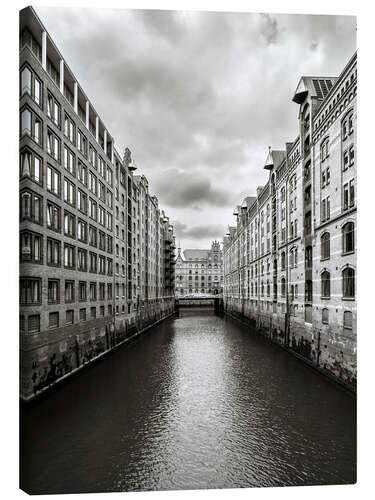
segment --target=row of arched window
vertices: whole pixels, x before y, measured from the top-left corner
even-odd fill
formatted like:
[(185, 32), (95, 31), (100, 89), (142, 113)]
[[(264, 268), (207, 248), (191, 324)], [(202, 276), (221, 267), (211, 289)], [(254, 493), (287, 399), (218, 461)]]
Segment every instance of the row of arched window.
[[(354, 242), (354, 223), (350, 221), (345, 224), (342, 229), (342, 250), (343, 254), (354, 252), (355, 243)], [(321, 260), (325, 260), (330, 258), (330, 232), (324, 232), (321, 236)]]

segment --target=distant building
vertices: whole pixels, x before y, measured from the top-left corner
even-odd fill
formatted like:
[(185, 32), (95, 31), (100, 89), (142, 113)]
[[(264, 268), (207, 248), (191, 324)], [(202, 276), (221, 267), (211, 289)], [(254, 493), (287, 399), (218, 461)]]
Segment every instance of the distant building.
[(179, 247), (176, 262), (176, 283), (175, 287), (176, 291), (176, 296), (181, 296), (193, 294), (218, 294), (222, 293), (223, 276), (223, 260), (222, 253), (219, 242), (215, 240), (212, 244), (210, 249), (187, 249), (183, 251)]
[(292, 349), (323, 370), (351, 386), (356, 383), (356, 211), (357, 205), (356, 188), (357, 84), (356, 53), (338, 78), (314, 77), (301, 77), (292, 101), (299, 105), (299, 136), (282, 151), (270, 150), (264, 168), (270, 173), (266, 186), (258, 188), (255, 197), (247, 198), (235, 209), (236, 225), (229, 228), (224, 240), (224, 301), (227, 312), (247, 318), (255, 323), (268, 336)]

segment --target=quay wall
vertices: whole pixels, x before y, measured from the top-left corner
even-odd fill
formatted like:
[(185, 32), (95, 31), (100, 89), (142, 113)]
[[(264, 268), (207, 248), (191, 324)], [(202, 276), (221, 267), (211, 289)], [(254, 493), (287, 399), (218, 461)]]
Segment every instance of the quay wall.
[(172, 315), (175, 310), (174, 298), (166, 298), (144, 307), (141, 311), (122, 316), (120, 315), (110, 318), (99, 318), (70, 326), (59, 328), (53, 331), (53, 338), (50, 330), (34, 336), (30, 335), (20, 337), (20, 399), (26, 403), (53, 387), (58, 383), (96, 360)]
[(356, 342), (355, 335), (350, 335), (343, 330), (342, 325), (331, 323), (327, 325), (322, 325), (318, 318), (310, 324), (305, 322), (303, 318), (289, 315), (258, 310), (247, 305), (241, 306), (240, 302), (224, 298), (224, 313), (248, 325), (253, 330), (286, 350), (353, 393), (356, 393)]

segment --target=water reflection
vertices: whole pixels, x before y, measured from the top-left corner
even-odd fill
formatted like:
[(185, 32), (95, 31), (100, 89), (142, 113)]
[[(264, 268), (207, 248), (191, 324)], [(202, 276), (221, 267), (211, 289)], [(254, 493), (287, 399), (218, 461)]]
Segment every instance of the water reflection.
[(119, 350), (70, 381), (44, 400), (25, 410), (21, 420), (23, 432), (23, 485), (34, 493), (47, 493), (209, 488), (349, 483), (355, 481), (355, 403), (353, 399), (283, 351), (234, 322), (220, 318), (206, 310), (187, 310), (181, 312), (180, 317), (164, 322), (132, 346)]

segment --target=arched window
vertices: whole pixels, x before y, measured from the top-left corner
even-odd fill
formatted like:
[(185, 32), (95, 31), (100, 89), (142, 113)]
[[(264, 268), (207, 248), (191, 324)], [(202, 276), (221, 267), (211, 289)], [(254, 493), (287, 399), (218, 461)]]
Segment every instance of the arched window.
[(344, 328), (348, 329), (352, 329), (353, 324), (352, 323), (352, 312), (350, 311), (344, 311), (343, 320), (343, 324)]
[(347, 253), (354, 252), (354, 223), (352, 222), (348, 222), (343, 226), (342, 231), (342, 239), (343, 253)]
[(321, 297), (324, 298), (329, 298), (330, 296), (330, 274), (328, 271), (324, 271), (321, 275)]
[(291, 285), (290, 294), (292, 302), (294, 298), (294, 285)]
[(355, 294), (355, 272), (353, 268), (347, 267), (342, 272), (343, 295), (344, 298), (354, 298)]
[(328, 308), (323, 308), (322, 311), (322, 323), (324, 324), (328, 324), (329, 320), (329, 312)]
[(329, 259), (330, 257), (330, 234), (327, 232), (326, 232), (322, 234), (321, 239), (321, 260)]
[(281, 281), (281, 296), (284, 297), (285, 297), (285, 278), (282, 278)]

